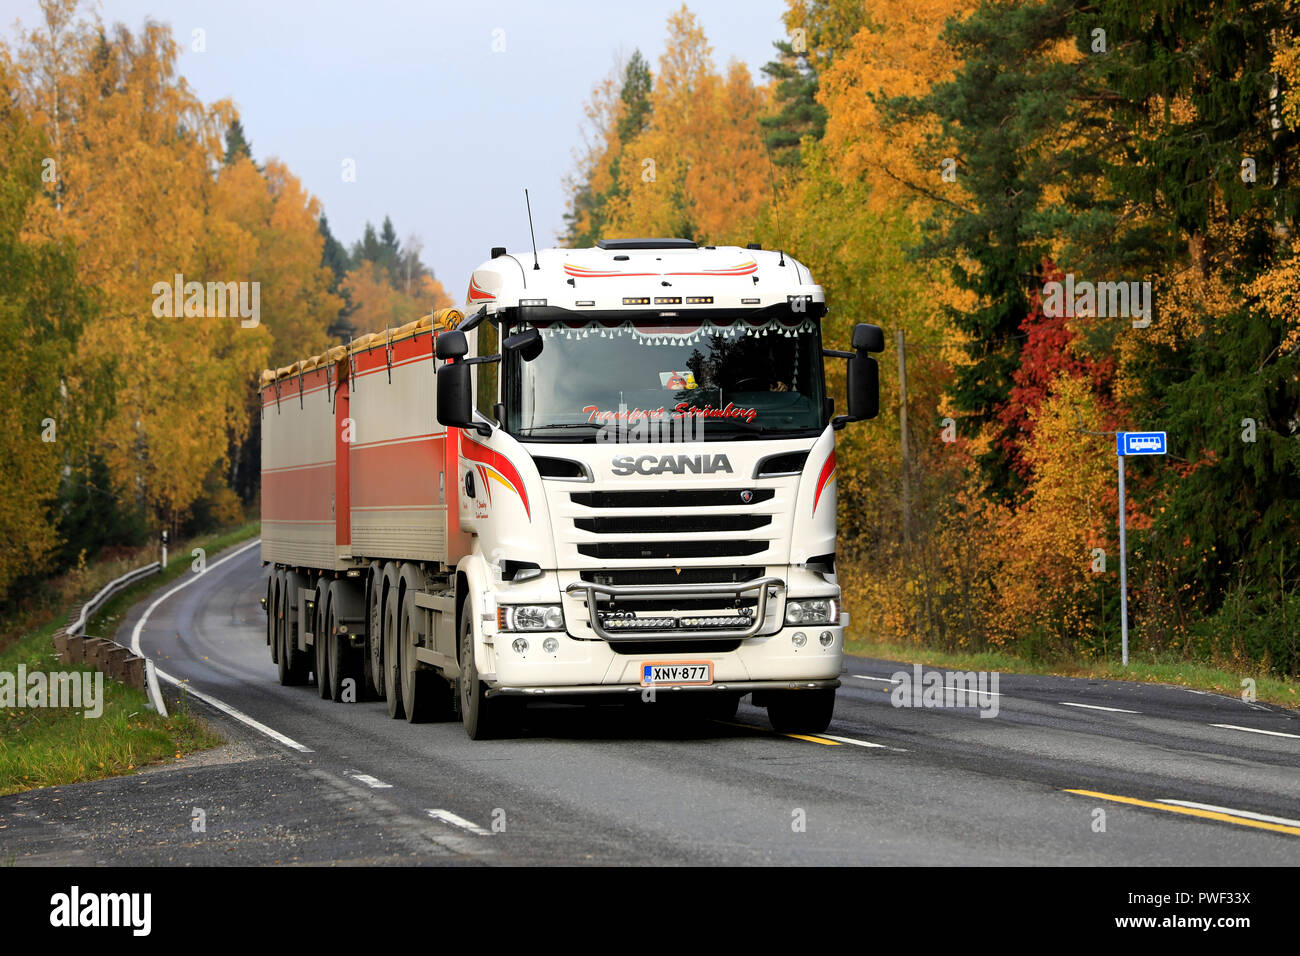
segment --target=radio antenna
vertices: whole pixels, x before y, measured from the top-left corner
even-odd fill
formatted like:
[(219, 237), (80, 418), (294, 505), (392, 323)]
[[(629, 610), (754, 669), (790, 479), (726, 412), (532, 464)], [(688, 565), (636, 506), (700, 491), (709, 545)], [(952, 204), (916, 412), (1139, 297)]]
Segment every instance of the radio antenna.
[(769, 164), (770, 182), (773, 194), (773, 209), (777, 231), (777, 235), (780, 255), (779, 266), (784, 267), (783, 237), (780, 225), (779, 208), (775, 171), (770, 148), (764, 143)]
[(533, 223), (531, 215), (531, 208), (527, 187), (525, 189), (526, 206), (528, 213), (530, 232), (534, 254), (534, 270), (540, 270), (538, 259), (535, 235), (533, 228)]

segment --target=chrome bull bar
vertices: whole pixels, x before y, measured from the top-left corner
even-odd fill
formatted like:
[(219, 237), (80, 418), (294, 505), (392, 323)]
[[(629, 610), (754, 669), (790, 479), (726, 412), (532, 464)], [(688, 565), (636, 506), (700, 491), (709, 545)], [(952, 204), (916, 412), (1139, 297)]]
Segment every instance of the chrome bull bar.
[[(645, 640), (668, 640), (685, 638), (727, 640), (754, 637), (762, 627), (765, 619), (770, 589), (785, 589), (784, 579), (772, 575), (736, 584), (632, 585), (619, 587), (586, 582), (575, 582), (565, 587), (566, 594), (585, 592), (590, 624), (597, 636), (611, 642)], [(616, 633), (606, 630), (600, 618), (596, 596), (600, 594), (612, 599), (643, 599), (670, 601), (679, 598), (702, 598), (739, 599), (744, 593), (757, 590), (758, 594), (753, 619), (747, 628), (720, 630), (684, 630), (679, 628), (659, 630), (630, 628)], [(705, 614), (689, 616), (710, 616)]]

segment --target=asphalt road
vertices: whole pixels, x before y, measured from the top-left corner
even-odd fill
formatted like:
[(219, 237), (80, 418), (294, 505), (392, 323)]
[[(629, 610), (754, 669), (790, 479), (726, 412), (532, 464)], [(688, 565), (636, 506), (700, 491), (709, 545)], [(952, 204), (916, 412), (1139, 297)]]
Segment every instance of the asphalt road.
[[(287, 738), (287, 744), (190, 698), (232, 742), (224, 748), (139, 775), (0, 798), (0, 843), (17, 863), (267, 863), (1151, 865), (1233, 866), (1300, 863), (1300, 713), (1174, 687), (1025, 675), (1000, 675), (996, 715), (982, 718), (980, 707), (895, 707), (890, 698), (901, 664), (851, 657), (828, 736), (801, 739), (772, 733), (764, 711), (743, 702), (735, 724), (672, 719), (658, 703), (634, 710), (553, 705), (531, 708), (522, 735), (510, 740), (470, 742), (459, 723), (413, 725), (389, 719), (382, 701), (341, 705), (320, 699), (314, 686), (280, 688), (264, 637), (264, 575), (255, 546), (215, 567), (155, 608), (142, 634), (141, 648), (160, 668)], [(122, 626), (125, 640), (147, 601)]]

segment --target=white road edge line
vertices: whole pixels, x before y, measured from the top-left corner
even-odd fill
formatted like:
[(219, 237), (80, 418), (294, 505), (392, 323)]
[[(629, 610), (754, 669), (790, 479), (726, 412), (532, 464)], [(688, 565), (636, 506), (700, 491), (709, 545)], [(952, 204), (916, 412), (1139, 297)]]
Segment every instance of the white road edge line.
[(1061, 706), (1066, 706), (1103, 711), (1130, 714), (1140, 714), (1141, 712), (1125, 709), (1079, 703), (1065, 702), (1059, 702)]
[[(313, 753), (312, 749), (282, 734), (221, 700), (198, 690), (188, 683), (156, 668), (151, 660), (146, 659), (146, 672), (149, 679), (150, 694), (160, 715), (166, 717), (167, 713), (157, 682), (160, 678), (182, 689), (189, 694), (287, 747), (303, 753)], [(131, 644), (132, 652), (141, 657), (139, 640), (144, 625), (155, 608), (170, 596), (204, 575), (200, 574), (189, 577), (152, 602), (133, 629)], [(204, 574), (226, 561), (236, 557), (260, 543), (260, 537), (206, 567)]]
[(345, 775), (373, 789), (391, 789), (392, 785), (379, 780), (373, 776), (353, 770), (344, 770)]
[(450, 811), (442, 809), (426, 809), (426, 814), (432, 818), (455, 826), (481, 836), (491, 835), (488, 831)]
[(1285, 737), (1287, 738), (1300, 739), (1300, 734), (1294, 734), (1257, 728), (1252, 728), (1235, 725), (1225, 724), (1212, 724), (1211, 726), (1222, 728), (1267, 735)]
[(850, 674), (849, 676), (859, 679), (893, 684), (902, 682), (900, 680), (889, 679), (857, 674)]
[(160, 678), (182, 689), (188, 694), (206, 703), (229, 716), (242, 722), (285, 746), (303, 753), (313, 753), (312, 749), (284, 735), (246, 714), (216, 698), (197, 690), (186, 682), (160, 670), (156, 672)]
[(1232, 815), (1264, 822), (1274, 823), (1287, 826), (1300, 827), (1300, 820), (1296, 820), (1253, 812), (1183, 800), (1171, 799), (1162, 799), (1157, 802)]
[[(205, 567), (203, 574), (191, 575), (153, 601), (145, 611), (134, 627), (131, 638), (131, 651), (137, 656), (143, 656), (140, 651), (140, 634), (155, 608), (173, 594), (186, 587), (215, 567), (243, 553), (255, 545), (260, 544), (260, 536), (243, 547)], [(157, 670), (152, 661), (146, 658), (146, 678), (149, 692), (159, 716), (167, 717), (167, 711), (157, 681)]]
[(887, 745), (826, 733), (812, 735), (822, 738), (846, 744), (856, 745), (867, 748), (891, 749)]

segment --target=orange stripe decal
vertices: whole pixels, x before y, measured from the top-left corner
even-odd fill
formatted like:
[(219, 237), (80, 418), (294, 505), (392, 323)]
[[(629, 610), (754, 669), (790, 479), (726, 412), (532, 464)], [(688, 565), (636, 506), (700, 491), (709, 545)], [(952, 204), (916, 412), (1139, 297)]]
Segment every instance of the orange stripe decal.
[(813, 511), (815, 512), (821, 495), (825, 487), (833, 476), (836, 468), (836, 463), (835, 452), (832, 450), (821, 470), (816, 487)]

